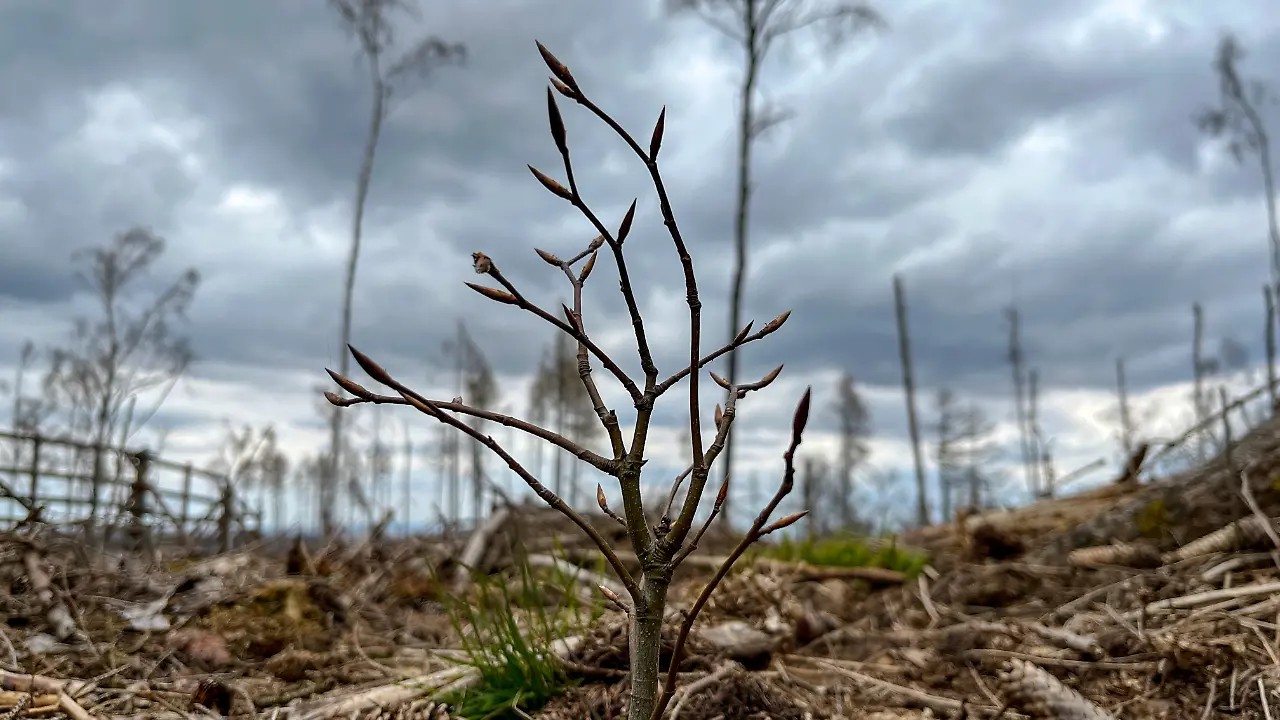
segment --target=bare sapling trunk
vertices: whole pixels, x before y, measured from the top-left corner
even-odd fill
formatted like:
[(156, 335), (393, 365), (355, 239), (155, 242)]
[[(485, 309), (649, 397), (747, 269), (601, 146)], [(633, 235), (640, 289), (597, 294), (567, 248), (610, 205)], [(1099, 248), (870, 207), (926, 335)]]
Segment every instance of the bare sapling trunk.
[[(577, 342), (578, 375), (610, 444), (610, 452), (602, 455), (559, 433), (530, 422), (473, 406), (460, 399), (448, 402), (426, 398), (403, 384), (367, 356), (351, 346), (351, 356), (374, 381), (394, 391), (392, 395), (377, 394), (332, 370), (328, 375), (353, 398), (326, 392), (327, 400), (339, 408), (363, 403), (408, 405), (480, 443), (504, 461), (542, 500), (566, 516), (594, 541), (630, 598), (602, 587), (604, 597), (628, 613), (630, 625), (631, 694), (627, 714), (628, 720), (657, 720), (665, 710), (674, 692), (678, 670), (692, 626), (714, 589), (748, 547), (763, 536), (797, 522), (807, 513), (799, 512), (771, 522), (771, 516), (794, 485), (794, 457), (809, 415), (810, 391), (804, 392), (792, 421), (791, 442), (784, 455), (785, 473), (775, 493), (683, 619), (670, 663), (663, 681), (659, 661), (661, 629), (673, 572), (694, 549), (727, 500), (729, 484), (722, 481), (708, 516), (694, 529), (695, 521), (714, 463), (724, 451), (736, 416), (738, 401), (775, 381), (782, 369), (781, 365), (756, 382), (736, 383), (708, 373), (726, 395), (714, 414), (714, 439), (705, 447), (698, 404), (703, 367), (780, 329), (790, 314), (785, 312), (753, 333), (750, 322), (726, 345), (704, 355), (701, 344), (701, 306), (692, 259), (676, 221), (657, 162), (665, 125), (665, 107), (660, 114), (646, 149), (589, 98), (568, 69), (539, 43), (538, 48), (551, 73), (553, 89), (604, 122), (627, 144), (647, 170), (659, 202), (662, 219), (681, 264), (689, 312), (690, 340), (688, 364), (662, 381), (652, 355), (622, 249), (634, 221), (636, 202), (632, 203), (615, 232), (587, 205), (576, 180), (561, 114), (551, 87), (547, 91), (547, 109), (551, 134), (563, 162), (567, 186), (530, 166), (532, 174), (549, 192), (574, 206), (593, 226), (598, 236), (572, 257), (564, 260), (544, 250), (535, 250), (544, 261), (564, 274), (572, 290), (572, 303), (550, 311), (529, 300), (484, 252), (473, 253), (474, 271), (491, 279), (498, 287), (466, 283), (490, 301), (523, 309)], [(634, 576), (599, 530), (581, 513), (545, 485), (497, 441), (468, 424), (462, 416), (502, 424), (553, 445), (616, 480), (622, 500), (622, 514), (610, 508), (604, 487), (597, 486), (598, 508), (610, 521), (622, 524), (642, 569)], [(682, 381), (688, 381), (690, 459), (688, 470), (673, 482), (661, 518), (653, 525), (646, 517), (640, 479), (655, 402)], [(583, 317), (583, 287), (604, 248), (614, 261), (619, 288), (633, 327), (643, 380), (633, 379), (591, 339)], [(636, 411), (634, 431), (626, 438), (615, 411), (605, 405), (592, 371), (598, 364), (626, 391)]]

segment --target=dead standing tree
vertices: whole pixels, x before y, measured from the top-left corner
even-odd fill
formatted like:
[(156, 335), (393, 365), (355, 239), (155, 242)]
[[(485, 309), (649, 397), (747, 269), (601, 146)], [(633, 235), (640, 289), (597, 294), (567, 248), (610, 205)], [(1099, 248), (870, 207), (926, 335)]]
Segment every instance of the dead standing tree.
[(839, 482), (837, 504), (840, 527), (846, 530), (852, 529), (859, 519), (854, 508), (854, 474), (866, 461), (870, 453), (868, 438), (870, 430), (870, 414), (858, 390), (852, 374), (846, 371), (839, 377), (834, 408), (838, 421), (839, 437), (837, 470)]
[[(734, 262), (731, 285), (728, 337), (733, 338), (740, 328), (748, 261), (748, 228), (751, 194), (751, 165), (754, 142), (767, 130), (786, 118), (785, 112), (778, 108), (763, 108), (758, 105), (757, 94), (759, 79), (769, 52), (778, 42), (800, 30), (823, 31), (828, 50), (834, 50), (864, 30), (883, 26), (883, 19), (869, 4), (855, 0), (665, 0), (668, 11), (692, 12), (708, 25), (735, 43), (743, 53), (742, 74), (740, 78), (737, 139), (737, 190), (734, 226)], [(737, 381), (738, 357), (732, 352), (727, 360), (727, 379), (731, 384)], [(733, 447), (731, 438), (725, 450), (724, 475), (727, 479), (733, 467)]]
[(1027, 406), (1026, 402), (1027, 396), (1026, 390), (1027, 380), (1024, 365), (1024, 356), (1021, 341), (1020, 315), (1016, 307), (1006, 308), (1006, 314), (1009, 324), (1009, 347), (1007, 357), (1011, 370), (1014, 390), (1015, 416), (1017, 424), (1022, 465), (1028, 492), (1033, 499), (1040, 497), (1041, 489), (1038, 482), (1029, 429)]
[[(485, 253), (473, 253), (475, 271), (492, 279), (500, 288), (468, 283), (471, 288), (491, 300), (530, 312), (576, 341), (580, 377), (610, 443), (610, 456), (600, 455), (555, 432), (522, 420), (462, 404), (428, 399), (394, 379), (385, 369), (352, 347), (351, 354), (368, 375), (397, 394), (378, 395), (338, 373), (328, 371), (338, 385), (356, 397), (349, 400), (328, 392), (327, 400), (339, 407), (363, 403), (405, 404), (477, 440), (494, 452), (542, 499), (570, 519), (595, 542), (629, 594), (630, 604), (611, 591), (601, 591), (629, 615), (630, 681), (629, 720), (653, 720), (661, 716), (671, 699), (690, 629), (718, 583), (750, 545), (764, 535), (790, 525), (805, 515), (802, 511), (770, 523), (769, 518), (794, 485), (794, 459), (809, 413), (810, 393), (806, 390), (793, 417), (791, 442), (784, 455), (785, 471), (780, 487), (683, 618), (663, 688), (659, 691), (660, 636), (673, 572), (695, 547), (724, 504), (730, 485), (722, 483), (707, 519), (691, 534), (713, 463), (723, 453), (741, 398), (770, 384), (780, 374), (781, 366), (757, 382), (736, 384), (712, 373), (711, 378), (726, 391), (724, 407), (717, 406), (714, 416), (715, 436), (709, 446), (704, 444), (699, 407), (701, 368), (781, 328), (790, 313), (784, 313), (752, 334), (750, 322), (728, 344), (704, 356), (701, 347), (701, 303), (691, 257), (677, 224), (657, 162), (665, 124), (665, 108), (659, 116), (647, 149), (590, 99), (567, 68), (539, 43), (538, 48), (553, 76), (551, 84), (559, 94), (582, 106), (617, 133), (646, 167), (658, 198), (663, 223), (673, 242), (682, 267), (690, 320), (690, 364), (660, 382), (622, 249), (632, 227), (637, 202), (631, 204), (616, 233), (603, 223), (582, 197), (572, 164), (563, 121), (551, 87), (546, 92), (551, 134), (563, 161), (567, 187), (530, 166), (531, 172), (548, 191), (573, 205), (591, 224), (598, 237), (567, 261), (539, 249), (539, 257), (565, 274), (572, 289), (572, 303), (552, 312), (530, 301)], [(477, 417), (522, 431), (566, 451), (618, 481), (624, 506), (622, 516), (608, 507), (602, 487), (597, 492), (601, 511), (624, 527), (642, 568), (635, 577), (592, 523), (544, 485), (497, 441), (473, 428), (459, 416)], [(687, 379), (691, 454), (687, 490), (677, 513), (671, 515), (682, 482), (674, 482), (662, 517), (653, 525), (646, 516), (641, 481), (648, 435), (657, 399)], [(633, 326), (644, 386), (631, 377), (590, 338), (583, 319), (582, 290), (603, 247), (607, 247), (617, 269), (619, 287)], [(605, 368), (624, 389), (636, 409), (634, 432), (625, 438), (615, 411), (605, 406), (592, 373), (593, 360)]]
[(1256, 156), (1259, 164), (1267, 214), (1272, 292), (1280, 297), (1280, 221), (1277, 217), (1276, 193), (1269, 135), (1259, 107), (1272, 98), (1265, 84), (1255, 79), (1247, 80), (1240, 75), (1239, 64), (1244, 56), (1244, 50), (1233, 33), (1227, 32), (1221, 36), (1212, 65), (1213, 70), (1219, 82), (1220, 106), (1203, 110), (1195, 116), (1194, 121), (1202, 132), (1214, 138), (1225, 138), (1232, 155), (1238, 163), (1243, 163), (1247, 154)]
[[(372, 91), (370, 120), (357, 180), (353, 213), (350, 250), (345, 269), (340, 337), (343, 349), (350, 344), (355, 280), (362, 239), (363, 218), (372, 176), (376, 152), (393, 93), (403, 88), (404, 83), (414, 75), (424, 76), (439, 65), (460, 62), (465, 56), (465, 47), (428, 36), (389, 62), (386, 56), (395, 43), (394, 24), (387, 18), (392, 10), (399, 9), (412, 13), (415, 8), (403, 0), (330, 0), (330, 4), (338, 14), (345, 30), (357, 39), (366, 63)], [(334, 514), (343, 450), (343, 415), (334, 408), (330, 420), (330, 438), (327, 469), (319, 478), (320, 519), (323, 532), (327, 538), (336, 528)], [(346, 352), (340, 352), (339, 367), (342, 374), (349, 373), (349, 360)]]
[(901, 275), (894, 274), (893, 281), (896, 322), (909, 432), (912, 445), (917, 493), (917, 506), (916, 521), (921, 528), (929, 524), (929, 511), (925, 473), (925, 466), (916, 407), (914, 371), (908, 326), (907, 307), (904, 284)]
[[(76, 255), (86, 264), (82, 275), (93, 295), (100, 315), (93, 319), (77, 318), (69, 344), (50, 350), (51, 368), (44, 381), (49, 394), (66, 413), (68, 431), (89, 439), (98, 448), (91, 459), (93, 483), (89, 522), (92, 527), (97, 509), (97, 491), (106, 474), (102, 448), (114, 442), (124, 445), (130, 428), (136, 431), (155, 413), (193, 358), (187, 338), (175, 332), (174, 321), (184, 319), (199, 283), (199, 273), (189, 268), (149, 299), (138, 298), (133, 291), (144, 282), (165, 249), (164, 239), (141, 227), (116, 235), (109, 244)], [(134, 405), (140, 393), (162, 388), (154, 405), (137, 421), (132, 421)]]

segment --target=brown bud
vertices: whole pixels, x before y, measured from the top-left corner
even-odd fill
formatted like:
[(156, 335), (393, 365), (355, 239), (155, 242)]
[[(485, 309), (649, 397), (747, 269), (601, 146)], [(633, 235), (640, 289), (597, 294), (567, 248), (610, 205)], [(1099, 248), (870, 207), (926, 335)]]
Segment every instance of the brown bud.
[(535, 41), (542, 57), (553, 75), (568, 87), (574, 90), (578, 90), (578, 86), (575, 80), (566, 66), (562, 63), (544, 46), (539, 42)]
[(714, 425), (718, 431), (719, 430), (724, 420), (724, 414), (720, 404), (717, 403), (715, 407), (713, 417), (714, 421)]
[(593, 269), (598, 256), (598, 251), (592, 251), (586, 263), (581, 271), (578, 279), (580, 283), (585, 282)]
[(731, 386), (728, 381), (714, 372), (710, 372), (709, 374), (715, 382), (723, 388), (727, 390), (731, 389)]
[(602, 247), (605, 241), (603, 235), (597, 235), (589, 244), (588, 249), (593, 251), (597, 250)]
[(635, 212), (637, 206), (637, 202), (634, 198), (625, 215), (618, 230), (617, 241), (620, 245), (625, 240), (631, 230)]
[(355, 396), (366, 400), (372, 398), (373, 394), (365, 388), (357, 383), (327, 368), (326, 371), (336, 384), (349, 393)]
[(381, 366), (366, 355), (356, 349), (352, 346), (348, 345), (349, 351), (358, 364), (371, 378), (380, 383), (385, 385), (392, 386), (396, 384), (393, 378)]
[(730, 477), (727, 474), (725, 479), (722, 483), (714, 504), (714, 508), (717, 509), (721, 508), (723, 504), (726, 500), (728, 495)]
[(606, 496), (603, 490), (602, 485), (598, 484), (597, 489), (597, 499), (599, 507), (607, 514), (609, 511)]
[(763, 378), (753, 385), (756, 390), (765, 388), (770, 384), (778, 377), (784, 366), (785, 365), (780, 365)]
[(751, 330), (754, 324), (754, 321), (750, 321), (734, 338), (731, 344), (735, 346), (741, 344), (745, 339)]
[(488, 256), (481, 252), (472, 252), (473, 268), (476, 274), (487, 274), (491, 272), (493, 268), (492, 260)]
[(598, 585), (598, 587), (604, 597), (614, 604), (622, 605), (621, 598), (613, 591), (603, 585)]
[(553, 254), (535, 247), (535, 252), (546, 262), (551, 265), (556, 267), (560, 267), (562, 262), (558, 257)]
[(789, 526), (797, 522), (808, 514), (808, 510), (791, 514), (782, 518), (766, 527), (759, 532), (761, 536), (766, 535)]
[(571, 191), (560, 184), (555, 180), (544, 174), (529, 164), (528, 167), (541, 184), (552, 193), (564, 199), (572, 201), (574, 196)]
[(808, 420), (811, 400), (811, 385), (806, 390), (798, 404), (797, 408), (793, 417), (793, 428), (792, 433), (794, 441), (798, 441), (803, 432)]
[(568, 151), (565, 126), (550, 88), (548, 87), (546, 92), (550, 130), (554, 141), (559, 151), (562, 155), (567, 155)]
[(455, 396), (451, 401), (452, 404), (461, 405), (464, 403), (464, 398), (461, 396)]
[(651, 138), (649, 150), (649, 159), (654, 160), (656, 159), (660, 149), (665, 126), (665, 105), (664, 105), (654, 128)]
[(766, 324), (762, 329), (762, 333), (768, 333), (778, 330), (787, 320), (792, 311), (788, 310)]
[(553, 87), (564, 96), (570, 99), (577, 99), (577, 93), (562, 82), (556, 78), (552, 77), (550, 81)]
[(340, 406), (345, 404), (344, 400), (336, 394), (329, 391), (325, 391), (324, 396), (329, 403), (336, 406)]
[(500, 289), (467, 282), (465, 285), (484, 296), (490, 299), (504, 304), (515, 305), (519, 304), (518, 299), (513, 295), (505, 291)]

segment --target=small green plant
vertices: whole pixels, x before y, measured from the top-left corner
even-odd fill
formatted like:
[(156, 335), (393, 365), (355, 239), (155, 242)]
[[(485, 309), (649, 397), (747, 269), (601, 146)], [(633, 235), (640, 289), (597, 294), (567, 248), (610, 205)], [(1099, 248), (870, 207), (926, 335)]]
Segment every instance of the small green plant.
[(838, 567), (875, 567), (891, 569), (913, 576), (919, 573), (927, 563), (928, 559), (924, 553), (898, 548), (895, 541), (886, 542), (869, 538), (844, 534), (838, 534), (826, 538), (796, 540), (786, 537), (777, 545), (762, 547), (758, 550), (760, 556), (788, 562), (804, 562), (812, 565)]
[[(541, 583), (522, 555), (518, 568), (518, 584), (481, 574), (475, 575), (475, 597), (445, 599), (445, 610), (467, 656), (460, 663), (476, 668), (481, 678), (479, 685), (445, 698), (459, 716), (475, 720), (495, 720), (528, 716), (520, 713), (535, 710), (576, 683), (565, 674), (562, 662), (549, 651), (554, 641), (578, 632), (589, 622), (598, 619), (604, 610), (603, 598), (594, 597), (585, 604), (577, 592), (576, 579), (556, 568), (548, 569)], [(561, 600), (555, 610), (547, 610), (547, 589), (554, 591)]]

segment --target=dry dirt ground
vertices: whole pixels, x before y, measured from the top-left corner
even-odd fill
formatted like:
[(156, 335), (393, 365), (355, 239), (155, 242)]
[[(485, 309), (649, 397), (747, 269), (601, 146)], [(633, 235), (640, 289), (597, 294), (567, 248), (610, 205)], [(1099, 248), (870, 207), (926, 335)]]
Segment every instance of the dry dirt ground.
[[(1280, 422), (1260, 426), (1225, 455), (1187, 474), (1152, 482), (1122, 481), (1084, 494), (916, 531), (895, 541), (928, 552), (931, 564), (917, 577), (764, 561), (745, 562), (729, 576), (699, 619), (672, 708), (689, 720), (764, 718), (1273, 718), (1280, 714), (1280, 538)], [(215, 557), (112, 556), (40, 527), (25, 527), (0, 535), (0, 540), (0, 708), (0, 720), (36, 716), (171, 718), (256, 715), (271, 718), (461, 717), (436, 701), (443, 692), (478, 682), (474, 669), (458, 663), (460, 636), (448, 609), (481, 605), (478, 586), (456, 567), (468, 538), (423, 538), (311, 549), (303, 558), (251, 548)], [(621, 717), (626, 700), (626, 639), (622, 613), (606, 609), (548, 648), (575, 686), (529, 716), (546, 720)], [(584, 608), (601, 578), (575, 531), (537, 508), (517, 508), (468, 557), (491, 573), (508, 572), (516, 545), (534, 569), (576, 561), (588, 566), (579, 577), (538, 592), (537, 605)], [(708, 551), (680, 573), (671, 598), (675, 613), (690, 606), (729, 539), (707, 539)], [(538, 613), (522, 605), (521, 622)]]

